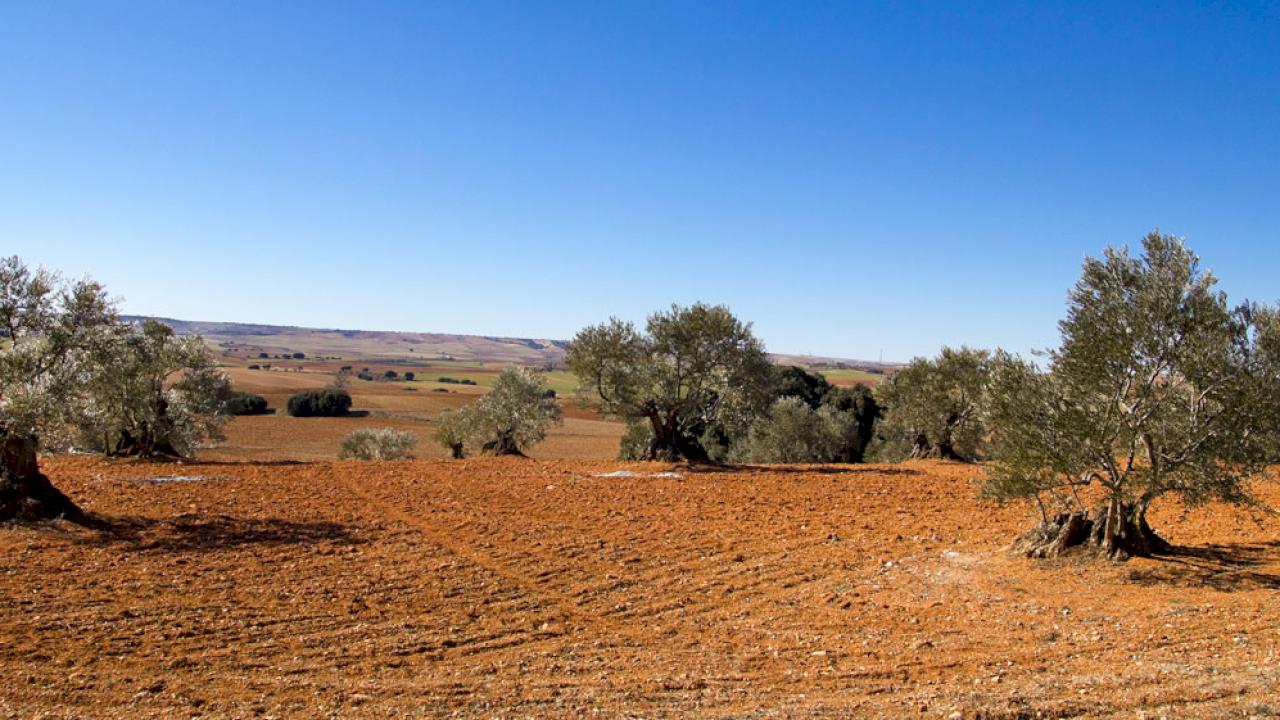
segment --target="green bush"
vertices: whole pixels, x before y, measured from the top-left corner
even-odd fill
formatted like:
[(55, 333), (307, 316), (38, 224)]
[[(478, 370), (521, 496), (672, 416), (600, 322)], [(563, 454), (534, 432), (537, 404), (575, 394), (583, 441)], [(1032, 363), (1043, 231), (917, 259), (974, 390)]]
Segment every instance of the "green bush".
[(268, 404), (267, 400), (262, 396), (245, 392), (234, 392), (227, 402), (227, 412), (231, 415), (254, 415), (266, 412)]
[(837, 450), (840, 431), (838, 414), (827, 408), (817, 411), (812, 409), (799, 397), (789, 396), (778, 399), (771, 407), (768, 415), (753, 422), (746, 438), (736, 449), (740, 459), (750, 462), (773, 463), (818, 463), (831, 461)]
[(332, 389), (311, 390), (296, 394), (290, 397), (287, 404), (287, 411), (289, 415), (296, 417), (335, 417), (345, 415), (349, 410), (352, 403), (351, 396), (344, 390)]
[(389, 428), (376, 429), (370, 428), (362, 428), (354, 431), (344, 438), (338, 455), (339, 459), (384, 460), (413, 459), (412, 452), (417, 443), (417, 439), (412, 433), (399, 431)]

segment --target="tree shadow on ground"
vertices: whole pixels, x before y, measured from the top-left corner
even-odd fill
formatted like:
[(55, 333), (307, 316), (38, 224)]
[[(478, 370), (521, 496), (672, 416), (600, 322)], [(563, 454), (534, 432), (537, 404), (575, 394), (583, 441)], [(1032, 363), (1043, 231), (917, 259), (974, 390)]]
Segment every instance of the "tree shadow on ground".
[(1265, 589), (1280, 589), (1280, 573), (1271, 570), (1280, 568), (1280, 540), (1255, 543), (1211, 544), (1200, 546), (1179, 546), (1154, 558), (1159, 564), (1154, 567), (1135, 569), (1129, 573), (1128, 581), (1143, 585), (1176, 584), (1197, 587), (1207, 587), (1222, 591)]
[(108, 458), (113, 464), (149, 466), (170, 465), (189, 467), (196, 466), (281, 466), (306, 465), (308, 461), (286, 459), (276, 460), (224, 460), (181, 457), (156, 457), (150, 458), (136, 457), (126, 458)]
[(742, 464), (738, 465), (680, 465), (672, 467), (672, 471), (694, 474), (723, 474), (756, 473), (810, 475), (820, 474), (835, 475), (891, 475), (916, 476), (924, 474), (918, 469), (878, 466), (869, 466), (858, 464), (830, 464), (807, 466), (791, 466)]
[(354, 535), (348, 527), (334, 522), (303, 522), (274, 518), (242, 518), (223, 515), (186, 514), (164, 520), (129, 518), (112, 519), (108, 528), (80, 542), (118, 546), (128, 551), (185, 553), (215, 551), (246, 546), (267, 546), (335, 544), (356, 544), (364, 541)]
[(250, 467), (254, 466), (271, 467), (298, 466), (312, 464), (308, 461), (291, 459), (263, 460), (248, 459), (240, 460), (194, 459), (184, 459), (177, 461), (170, 461), (171, 464), (194, 467), (201, 466), (217, 467), (221, 466), (234, 467)]

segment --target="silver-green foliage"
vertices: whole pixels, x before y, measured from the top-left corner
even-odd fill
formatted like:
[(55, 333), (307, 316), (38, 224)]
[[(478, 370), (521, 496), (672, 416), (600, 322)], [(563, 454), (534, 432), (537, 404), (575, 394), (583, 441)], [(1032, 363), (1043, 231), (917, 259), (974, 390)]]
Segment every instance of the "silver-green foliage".
[(566, 361), (579, 380), (580, 400), (633, 424), (648, 424), (651, 439), (643, 457), (650, 459), (675, 459), (704, 460), (710, 457), (700, 438), (715, 427), (729, 437), (739, 437), (766, 402), (770, 367), (761, 342), (752, 335), (750, 324), (739, 321), (726, 307), (697, 304), (688, 307), (672, 306), (670, 310), (649, 316), (644, 334), (631, 323), (616, 319), (581, 330), (567, 348)]
[(993, 462), (985, 493), (1000, 500), (1032, 496), (1076, 506), (1075, 485), (1097, 480), (1107, 492), (1107, 540), (1128, 527), (1143, 525), (1148, 505), (1163, 494), (1176, 494), (1192, 504), (1214, 499), (1252, 505), (1248, 482), (1275, 459), (1280, 419), (1280, 327), (1275, 309), (1247, 304), (1231, 308), (1211, 273), (1201, 270), (1198, 259), (1182, 240), (1155, 232), (1144, 238), (1142, 257), (1132, 257), (1126, 249), (1108, 249), (1101, 259), (1089, 258), (1070, 297), (1068, 316), (1060, 322), (1061, 345), (1047, 354), (1046, 369), (1002, 353), (994, 361), (985, 418), (994, 440)]
[(140, 324), (120, 324), (94, 349), (92, 366), (85, 379), (86, 404), (82, 426), (84, 439), (108, 453), (148, 455), (167, 454), (190, 456), (203, 441), (221, 438), (221, 430), (229, 416), (227, 404), (231, 396), (230, 384), (200, 336), (179, 337), (166, 324), (150, 319)]
[(338, 456), (341, 459), (378, 460), (389, 460), (412, 459), (414, 450), (417, 444), (417, 438), (412, 433), (394, 430), (393, 428), (360, 428), (350, 433), (343, 439)]
[(116, 326), (115, 310), (101, 285), (87, 280), (68, 282), (49, 270), (29, 268), (19, 257), (0, 258), (0, 435), (38, 437), (44, 447), (63, 447), (74, 440), (74, 430), (85, 404), (85, 385), (92, 368), (91, 355)]
[(764, 463), (820, 463), (833, 461), (857, 432), (857, 419), (852, 413), (840, 412), (828, 405), (815, 409), (799, 398), (789, 396), (780, 398), (773, 403), (767, 415), (757, 418), (751, 425), (745, 439), (735, 446), (734, 458), (741, 461)]
[(471, 405), (442, 415), (438, 427), (437, 438), (445, 447), (456, 448), (460, 444), (495, 454), (521, 454), (527, 448), (544, 440), (548, 426), (561, 423), (561, 409), (555, 398), (548, 395), (543, 373), (538, 369), (512, 366), (502, 371), (490, 391)]
[(932, 359), (916, 358), (909, 365), (895, 371), (876, 388), (876, 399), (885, 412), (878, 428), (878, 460), (897, 460), (907, 457), (936, 457), (971, 460), (983, 455), (985, 431), (980, 411), (990, 368), (990, 353), (984, 350), (944, 347), (938, 356)]

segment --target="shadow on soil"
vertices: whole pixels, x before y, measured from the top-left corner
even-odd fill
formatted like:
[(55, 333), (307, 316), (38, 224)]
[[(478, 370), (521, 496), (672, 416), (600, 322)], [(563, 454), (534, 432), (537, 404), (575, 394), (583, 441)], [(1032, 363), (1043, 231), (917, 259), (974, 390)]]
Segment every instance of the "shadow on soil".
[(1161, 564), (1155, 567), (1132, 570), (1129, 575), (1129, 581), (1142, 585), (1175, 584), (1213, 588), (1222, 591), (1265, 589), (1280, 589), (1280, 574), (1262, 569), (1280, 564), (1280, 540), (1260, 543), (1211, 544), (1193, 547), (1176, 547), (1170, 552), (1153, 558)]
[(694, 474), (729, 474), (765, 472), (776, 475), (780, 474), (811, 475), (819, 474), (840, 475), (857, 475), (861, 474), (915, 476), (924, 474), (921, 471), (909, 468), (902, 468), (879, 466), (866, 466), (855, 464), (845, 465), (820, 465), (801, 467), (770, 465), (678, 465), (673, 467), (672, 471)]
[(213, 551), (246, 546), (313, 545), (320, 544), (356, 544), (362, 541), (354, 536), (346, 526), (331, 522), (299, 522), (275, 518), (240, 518), (228, 516), (182, 515), (174, 518), (162, 520), (140, 519), (117, 519), (111, 522), (111, 527), (82, 542), (125, 546), (129, 550), (141, 552), (168, 552), (183, 553)]

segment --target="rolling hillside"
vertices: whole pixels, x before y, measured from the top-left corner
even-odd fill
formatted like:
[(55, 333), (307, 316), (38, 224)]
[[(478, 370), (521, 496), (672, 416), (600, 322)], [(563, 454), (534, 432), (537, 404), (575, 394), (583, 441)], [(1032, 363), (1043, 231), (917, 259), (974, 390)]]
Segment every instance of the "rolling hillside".
[[(537, 338), (498, 337), (456, 334), (327, 329), (224, 322), (191, 321), (168, 318), (155, 318), (173, 327), (179, 334), (200, 334), (227, 357), (250, 360), (262, 357), (274, 358), (300, 352), (309, 360), (372, 361), (397, 365), (435, 365), (441, 363), (480, 363), (536, 365), (555, 367), (562, 366), (566, 341)], [(822, 371), (834, 382), (873, 382), (895, 364), (842, 358), (772, 354), (775, 363), (801, 365)], [(141, 316), (127, 316), (126, 320), (141, 321)]]

